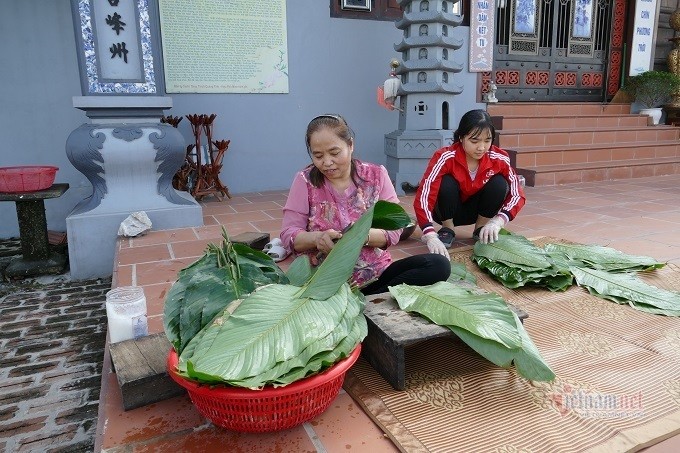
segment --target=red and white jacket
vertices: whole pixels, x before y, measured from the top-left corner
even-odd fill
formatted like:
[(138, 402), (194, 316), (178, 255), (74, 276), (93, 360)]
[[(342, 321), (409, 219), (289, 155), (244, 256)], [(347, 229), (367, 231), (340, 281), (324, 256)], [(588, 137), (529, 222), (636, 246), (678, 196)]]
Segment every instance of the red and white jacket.
[(444, 147), (436, 151), (430, 160), (418, 188), (414, 202), (414, 209), (418, 223), (424, 235), (434, 231), (432, 214), (437, 199), (442, 177), (447, 174), (452, 175), (460, 185), (461, 198), (463, 202), (476, 193), (488, 182), (491, 177), (497, 174), (503, 175), (509, 186), (509, 191), (498, 214), (505, 217), (506, 223), (512, 220), (525, 204), (526, 199), (516, 173), (510, 164), (510, 160), (507, 152), (500, 148), (492, 145), (490, 149), (480, 160), (475, 180), (471, 179), (466, 160), (466, 155), (461, 143), (457, 142), (449, 146)]

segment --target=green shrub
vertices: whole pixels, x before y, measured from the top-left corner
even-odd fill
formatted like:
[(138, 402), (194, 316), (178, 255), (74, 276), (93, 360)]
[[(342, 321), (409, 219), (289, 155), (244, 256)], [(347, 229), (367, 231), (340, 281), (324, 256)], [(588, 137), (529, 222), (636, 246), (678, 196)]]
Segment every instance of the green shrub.
[(680, 77), (672, 73), (664, 71), (648, 71), (638, 75), (627, 77), (623, 90), (633, 96), (636, 102), (640, 104), (645, 108), (651, 108), (658, 107), (669, 101), (671, 97), (676, 91), (680, 90)]

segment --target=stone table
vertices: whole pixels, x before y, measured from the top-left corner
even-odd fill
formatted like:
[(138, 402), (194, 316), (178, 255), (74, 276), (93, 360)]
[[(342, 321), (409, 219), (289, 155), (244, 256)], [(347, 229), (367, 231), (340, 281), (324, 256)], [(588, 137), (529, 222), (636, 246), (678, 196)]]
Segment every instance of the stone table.
[(57, 198), (64, 194), (69, 187), (67, 183), (58, 183), (45, 190), (30, 192), (4, 193), (0, 192), (0, 201), (13, 201), (16, 206), (17, 216), (19, 225), (22, 256), (11, 261), (4, 274), (9, 277), (24, 277), (45, 274), (58, 274), (64, 271), (66, 263), (66, 257), (51, 250), (49, 244), (44, 204), (45, 199)]

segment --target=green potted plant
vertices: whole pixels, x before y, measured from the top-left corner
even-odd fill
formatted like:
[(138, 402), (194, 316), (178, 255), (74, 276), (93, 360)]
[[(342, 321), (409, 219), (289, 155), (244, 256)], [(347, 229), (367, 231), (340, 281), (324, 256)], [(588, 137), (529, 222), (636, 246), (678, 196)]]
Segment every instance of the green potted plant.
[(649, 115), (653, 120), (653, 124), (658, 124), (661, 116), (661, 106), (669, 101), (673, 94), (680, 89), (680, 77), (672, 73), (665, 71), (648, 71), (638, 75), (627, 77), (623, 90), (630, 94), (641, 107), (640, 113)]

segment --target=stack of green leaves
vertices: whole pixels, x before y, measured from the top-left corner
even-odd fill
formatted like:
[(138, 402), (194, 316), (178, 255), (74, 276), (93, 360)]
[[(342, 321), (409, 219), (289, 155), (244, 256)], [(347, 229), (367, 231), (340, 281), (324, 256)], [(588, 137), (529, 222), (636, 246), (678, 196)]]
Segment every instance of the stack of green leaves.
[(221, 245), (210, 244), (202, 257), (192, 264), (179, 272), (178, 279), (171, 288), (166, 298), (164, 309), (164, 328), (167, 337), (177, 352), (181, 353), (192, 338), (232, 301), (252, 292), (259, 286), (275, 283), (288, 283), (288, 278), (267, 254), (257, 251), (245, 245), (231, 242), (223, 229), (223, 240)]
[(505, 234), (501, 234), (496, 242), (484, 244), (478, 240), (474, 246), (472, 259), (482, 269), (490, 273), (505, 286), (509, 288), (518, 288), (528, 284), (544, 286), (553, 291), (563, 291), (573, 284), (573, 278), (564, 264), (557, 263), (543, 250), (523, 236), (510, 234), (504, 231)]
[[(298, 257), (290, 266), (286, 281), (257, 284), (253, 291), (236, 298), (237, 291), (203, 289), (204, 293), (222, 297), (223, 308), (198, 332), (194, 327), (200, 325), (211, 315), (188, 305), (187, 297), (175, 297), (170, 301), (171, 294), (187, 294), (181, 289), (188, 284), (182, 281), (182, 275), (171, 291), (166, 304), (166, 334), (173, 344), (185, 345), (180, 351), (178, 370), (181, 374), (190, 379), (211, 384), (222, 383), (256, 389), (268, 385), (286, 385), (320, 370), (349, 355), (368, 333), (363, 311), (364, 299), (360, 292), (347, 283), (370, 228), (399, 229), (409, 224), (412, 220), (398, 204), (380, 201), (362, 216), (343, 236), (318, 268), (313, 269), (306, 255)], [(227, 265), (233, 272), (217, 274), (229, 288), (242, 288), (246, 283), (240, 281), (248, 278), (241, 268), (241, 253), (233, 248), (234, 255)], [(216, 281), (210, 280), (202, 285), (219, 285)], [(187, 317), (187, 322), (182, 322), (182, 313)]]
[(647, 271), (661, 268), (666, 265), (650, 257), (626, 254), (610, 247), (595, 245), (572, 244), (562, 243), (549, 243), (544, 246), (544, 250), (551, 256), (562, 256), (568, 260), (570, 266), (586, 267), (611, 272)]
[(484, 292), (478, 289), (474, 290), (451, 282), (440, 282), (430, 286), (418, 287), (403, 284), (388, 288), (403, 310), (417, 313), (435, 323), (449, 328), (469, 346), (485, 358), (498, 366), (509, 368), (514, 362), (517, 372), (524, 378), (535, 381), (550, 381), (554, 379), (554, 373), (545, 362), (515, 313), (509, 309), (505, 301), (497, 294)]
[(579, 286), (586, 287), (589, 292), (595, 296), (621, 304), (627, 304), (636, 309), (644, 312), (669, 316), (680, 316), (680, 293), (662, 289), (644, 282), (633, 273), (616, 273), (582, 267), (570, 267), (571, 271), (574, 275)]
[[(668, 291), (646, 283), (637, 276), (635, 272), (645, 272), (661, 268), (666, 265), (648, 256), (630, 255), (609, 247), (594, 245), (555, 243), (547, 243), (542, 250), (522, 236), (516, 235), (502, 235), (495, 244), (483, 244), (479, 242), (475, 245), (472, 259), (482, 268), (486, 270), (505, 286), (511, 288), (516, 288), (528, 283), (543, 285), (552, 290), (557, 289), (556, 281), (567, 285), (558, 289), (567, 289), (575, 278), (577, 285), (584, 287), (595, 296), (621, 304), (626, 304), (641, 311), (669, 316), (680, 316), (680, 292)], [(550, 269), (559, 271), (557, 276), (541, 275), (532, 269), (527, 270), (527, 263), (546, 263), (550, 263)], [(566, 284), (567, 276), (570, 281)]]
[(562, 256), (565, 261), (569, 263), (569, 270), (574, 276), (578, 285), (584, 287), (592, 294), (598, 297), (621, 304), (627, 304), (638, 310), (650, 313), (671, 316), (680, 316), (680, 293), (668, 291), (646, 283), (637, 276), (635, 272), (645, 272), (661, 268), (666, 265), (648, 256), (630, 255), (609, 247), (593, 245), (550, 243), (543, 247), (552, 256)]

